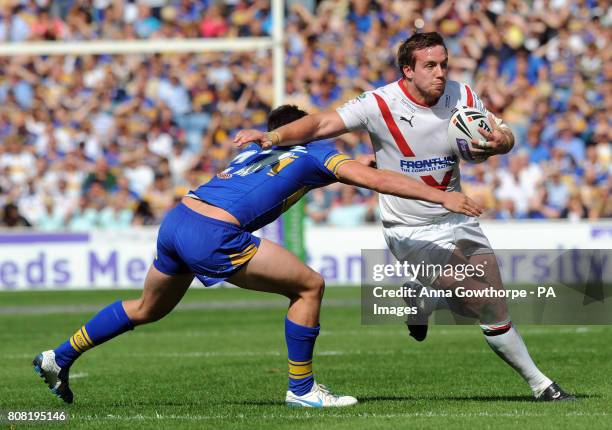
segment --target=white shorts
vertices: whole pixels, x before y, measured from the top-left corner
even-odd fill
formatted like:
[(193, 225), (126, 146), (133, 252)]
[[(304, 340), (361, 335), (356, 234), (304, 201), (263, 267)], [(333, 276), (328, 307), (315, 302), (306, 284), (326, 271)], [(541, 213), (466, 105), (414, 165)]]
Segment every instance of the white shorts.
[[(390, 250), (398, 261), (414, 264), (422, 263), (443, 265), (447, 264), (451, 255), (456, 248), (460, 248), (464, 256), (492, 253), (491, 245), (481, 229), (477, 219), (462, 214), (450, 213), (427, 225), (419, 226), (407, 226), (399, 225), (383, 228), (384, 237)], [(425, 285), (430, 286), (435, 282), (437, 275), (436, 274), (419, 276), (418, 280)]]

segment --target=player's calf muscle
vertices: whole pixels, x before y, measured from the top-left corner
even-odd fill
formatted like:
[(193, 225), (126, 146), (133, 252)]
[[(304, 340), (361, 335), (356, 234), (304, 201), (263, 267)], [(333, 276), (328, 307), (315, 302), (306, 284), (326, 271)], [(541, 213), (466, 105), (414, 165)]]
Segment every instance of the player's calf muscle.
[(189, 274), (179, 275), (167, 275), (160, 272), (152, 267), (148, 273), (142, 295), (139, 299), (123, 301), (123, 306), (126, 313), (134, 325), (140, 325), (152, 322), (158, 321), (170, 312), (180, 301), (189, 287), (193, 279), (193, 275)]
[(140, 325), (157, 321), (167, 314), (167, 313), (153, 307), (145, 303), (142, 299), (124, 301), (123, 304), (126, 313), (134, 325)]

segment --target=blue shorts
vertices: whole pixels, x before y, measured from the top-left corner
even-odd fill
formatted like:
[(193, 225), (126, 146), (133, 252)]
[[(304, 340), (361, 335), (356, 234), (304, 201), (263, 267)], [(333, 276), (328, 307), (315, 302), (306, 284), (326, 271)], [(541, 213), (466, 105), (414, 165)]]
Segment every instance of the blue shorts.
[(157, 240), (157, 253), (154, 263), (155, 268), (164, 274), (171, 275), (193, 273), (206, 287), (225, 280), (234, 274), (255, 255), (262, 240), (239, 226), (199, 214), (180, 203), (167, 214), (160, 227)]

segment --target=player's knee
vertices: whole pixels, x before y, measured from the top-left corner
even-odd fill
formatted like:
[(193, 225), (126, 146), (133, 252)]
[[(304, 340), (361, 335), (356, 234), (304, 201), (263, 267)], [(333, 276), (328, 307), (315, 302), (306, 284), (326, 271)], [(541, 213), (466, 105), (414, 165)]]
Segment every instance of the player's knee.
[(323, 277), (317, 272), (313, 272), (308, 281), (306, 290), (305, 290), (304, 294), (311, 298), (315, 299), (320, 301), (323, 296), (325, 288), (325, 282)]
[(319, 274), (317, 272), (316, 286), (316, 290), (320, 300), (321, 299), (322, 299), (325, 289), (325, 281), (323, 277)]

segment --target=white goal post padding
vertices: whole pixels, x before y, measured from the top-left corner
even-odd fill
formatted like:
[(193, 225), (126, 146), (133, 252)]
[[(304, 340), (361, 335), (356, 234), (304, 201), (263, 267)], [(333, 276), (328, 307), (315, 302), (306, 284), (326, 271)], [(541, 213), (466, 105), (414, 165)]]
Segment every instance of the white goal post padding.
[(273, 69), (274, 105), (277, 106), (283, 103), (285, 78), (284, 61), (283, 30), (284, 22), (284, 0), (271, 0), (273, 24), (272, 37), (211, 38), (185, 39), (120, 40), (70, 41), (29, 42), (11, 43), (0, 43), (0, 57), (32, 55), (88, 55), (105, 54), (112, 55), (135, 54), (220, 52), (253, 51), (270, 48), (273, 52)]

